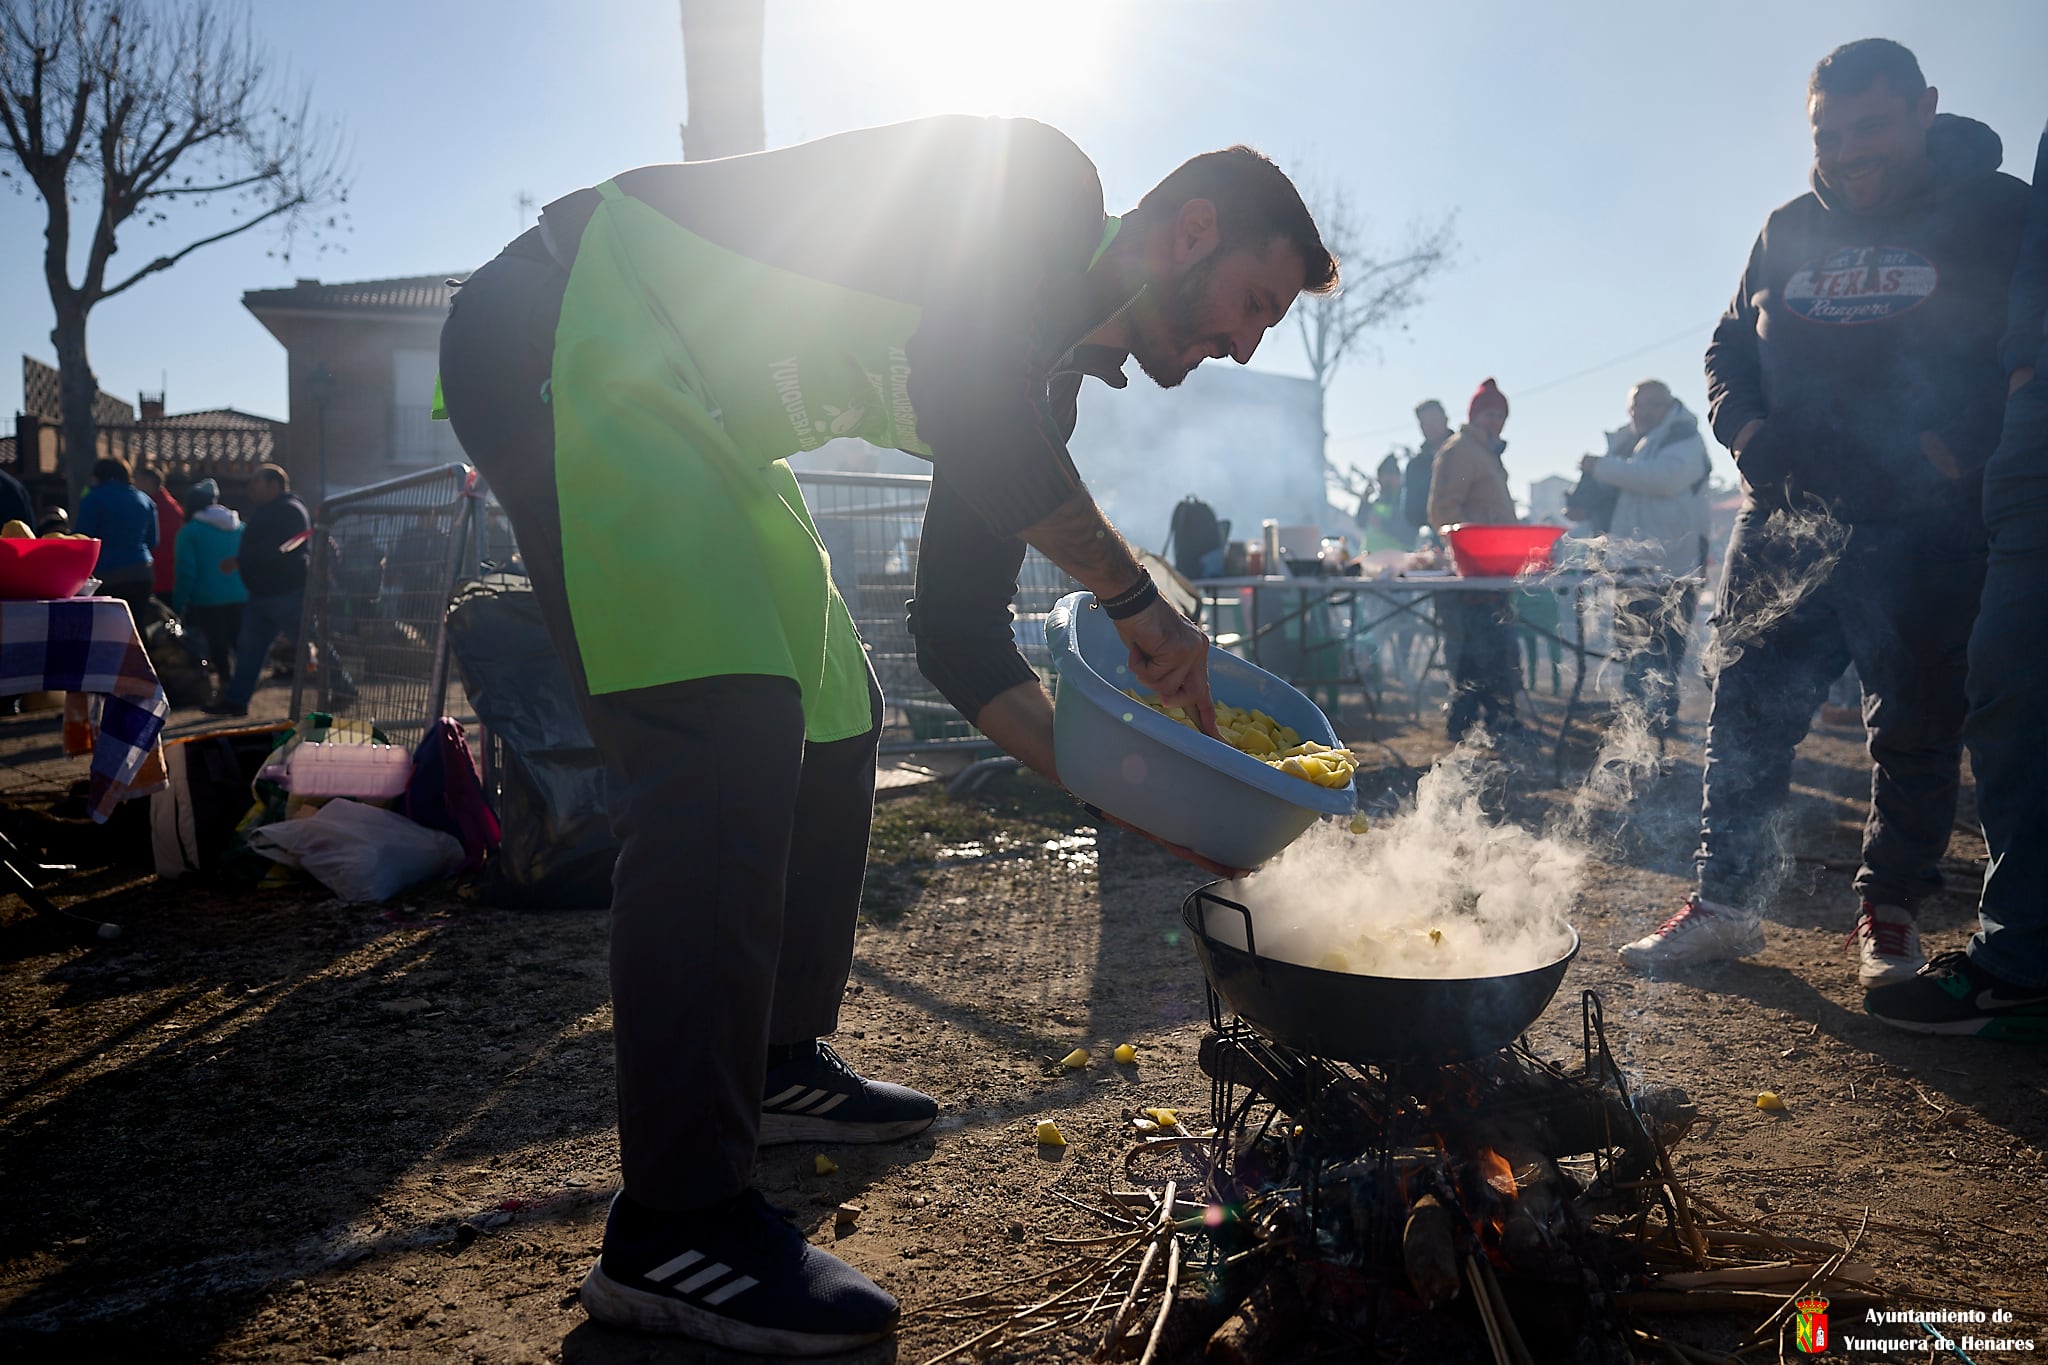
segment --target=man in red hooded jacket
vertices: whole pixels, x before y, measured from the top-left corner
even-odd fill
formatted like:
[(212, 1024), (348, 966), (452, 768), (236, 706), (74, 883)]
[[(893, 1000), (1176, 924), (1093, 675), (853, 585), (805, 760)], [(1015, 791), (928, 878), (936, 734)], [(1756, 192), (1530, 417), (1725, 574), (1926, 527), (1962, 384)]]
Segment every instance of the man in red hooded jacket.
[(166, 489), (160, 472), (151, 467), (135, 471), (135, 485), (150, 498), (156, 507), (159, 531), (157, 544), (161, 548), (155, 559), (152, 589), (154, 595), (166, 601), (172, 600), (175, 583), (175, 557), (171, 550), (186, 519), (182, 508)]

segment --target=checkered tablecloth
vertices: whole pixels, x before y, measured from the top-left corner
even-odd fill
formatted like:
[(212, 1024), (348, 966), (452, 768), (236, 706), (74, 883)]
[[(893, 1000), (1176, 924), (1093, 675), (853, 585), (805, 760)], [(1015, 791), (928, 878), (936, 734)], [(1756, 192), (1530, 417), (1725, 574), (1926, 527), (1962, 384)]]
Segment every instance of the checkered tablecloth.
[(68, 692), (63, 743), (68, 753), (92, 752), (88, 805), (93, 820), (104, 822), (121, 801), (160, 789), (165, 782), (160, 736), (170, 705), (141, 641), (127, 603), (115, 598), (77, 598), (61, 600), (0, 602), (0, 696), (50, 690)]

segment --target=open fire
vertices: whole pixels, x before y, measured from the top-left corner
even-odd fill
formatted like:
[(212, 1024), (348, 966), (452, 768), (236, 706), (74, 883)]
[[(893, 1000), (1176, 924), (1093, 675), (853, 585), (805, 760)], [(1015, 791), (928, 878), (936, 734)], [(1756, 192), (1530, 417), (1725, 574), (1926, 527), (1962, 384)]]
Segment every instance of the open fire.
[[(1098, 1361), (1132, 1357), (1141, 1365), (1202, 1359), (1236, 1365), (1328, 1359), (1531, 1365), (1657, 1361), (1731, 1365), (1784, 1341), (1806, 1304), (1825, 1298), (1840, 1312), (1882, 1302), (1869, 1267), (1851, 1261), (1864, 1228), (1838, 1243), (1785, 1235), (1737, 1217), (1677, 1180), (1669, 1154), (1699, 1117), (1681, 1089), (1630, 1084), (1608, 1045), (1597, 994), (1581, 993), (1581, 1053), (1569, 1068), (1537, 1056), (1524, 1037), (1486, 1052), (1459, 1046), (1456, 1060), (1345, 1061), (1292, 1047), (1225, 1009), (1213, 981), (1199, 1063), (1211, 1080), (1210, 1131), (1193, 1133), (1161, 1109), (1133, 1119), (1145, 1137), (1123, 1159), (1124, 1185), (1092, 1203), (1055, 1191), (1054, 1197), (1111, 1225), (1108, 1233), (1046, 1240), (1080, 1254), (1054, 1273), (1077, 1277), (1019, 1303), (994, 1290), (918, 1309), (977, 1329), (924, 1365), (1011, 1347), (1048, 1332), (1091, 1333)], [(1649, 1326), (1669, 1314), (1732, 1314), (1747, 1332), (1743, 1357), (1702, 1349)]]
[(1418, 1359), (1629, 1361), (1628, 1330), (1616, 1299), (1646, 1271), (1645, 1257), (1626, 1232), (1644, 1229), (1661, 1196), (1652, 1174), (1695, 1117), (1682, 1091), (1630, 1091), (1606, 1046), (1597, 996), (1582, 996), (1585, 1045), (1579, 1068), (1567, 1072), (1518, 1045), (1475, 1060), (1439, 1065), (1361, 1066), (1302, 1055), (1216, 1013), (1201, 1056), (1221, 1125), (1204, 1193), (1228, 1215), (1211, 1234), (1226, 1271), (1218, 1280), (1221, 1297), (1245, 1304), (1216, 1333), (1212, 1355), (1224, 1360), (1279, 1359), (1277, 1335), (1319, 1334), (1383, 1349), (1426, 1350)]

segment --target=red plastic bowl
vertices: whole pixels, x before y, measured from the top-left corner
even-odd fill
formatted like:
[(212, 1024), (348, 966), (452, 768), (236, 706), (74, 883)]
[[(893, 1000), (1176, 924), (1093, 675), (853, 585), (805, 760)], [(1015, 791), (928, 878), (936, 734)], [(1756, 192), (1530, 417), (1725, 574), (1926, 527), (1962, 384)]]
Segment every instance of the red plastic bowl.
[(1447, 528), (1447, 539), (1458, 574), (1465, 577), (1512, 577), (1526, 570), (1552, 567), (1555, 542), (1564, 534), (1564, 528), (1544, 525), (1456, 525)]
[(74, 597), (94, 571), (102, 543), (96, 539), (57, 539), (0, 538), (0, 600), (39, 600)]

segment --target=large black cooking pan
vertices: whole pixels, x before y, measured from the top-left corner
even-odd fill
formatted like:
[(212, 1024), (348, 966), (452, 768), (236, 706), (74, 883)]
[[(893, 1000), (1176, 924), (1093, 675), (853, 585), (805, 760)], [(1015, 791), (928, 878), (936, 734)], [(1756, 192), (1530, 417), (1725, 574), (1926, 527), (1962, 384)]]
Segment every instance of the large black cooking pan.
[[(1499, 1050), (1528, 1028), (1551, 1000), (1580, 944), (1575, 930), (1568, 950), (1551, 963), (1518, 973), (1496, 977), (1436, 979), (1374, 977), (1307, 967), (1259, 956), (1250, 910), (1215, 893), (1213, 883), (1190, 894), (1181, 908), (1209, 983), (1230, 1009), (1273, 1041), (1310, 1055), (1359, 1063), (1446, 1062), (1468, 1059)], [(1211, 915), (1239, 915), (1244, 927), (1244, 949), (1217, 939), (1208, 928)]]

